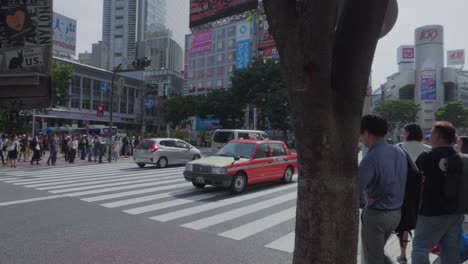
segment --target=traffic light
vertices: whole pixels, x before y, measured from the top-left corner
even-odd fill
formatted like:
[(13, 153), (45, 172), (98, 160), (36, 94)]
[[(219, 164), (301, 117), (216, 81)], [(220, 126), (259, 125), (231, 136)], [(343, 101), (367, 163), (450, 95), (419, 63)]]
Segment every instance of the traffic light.
[(98, 106), (97, 117), (103, 117), (104, 115), (103, 106), (101, 105)]
[(142, 58), (134, 60), (132, 64), (135, 69), (143, 69), (150, 66), (151, 64), (151, 60), (146, 57)]

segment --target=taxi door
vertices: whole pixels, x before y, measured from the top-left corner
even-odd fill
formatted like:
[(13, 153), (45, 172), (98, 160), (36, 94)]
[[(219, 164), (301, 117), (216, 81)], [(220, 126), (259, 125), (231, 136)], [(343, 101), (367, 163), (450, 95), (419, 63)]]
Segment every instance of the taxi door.
[(250, 163), (250, 168), (247, 172), (248, 176), (248, 183), (258, 183), (266, 181), (270, 178), (273, 171), (273, 159), (271, 155), (269, 144), (266, 142), (259, 144), (257, 148), (253, 158)]
[(277, 180), (282, 178), (286, 169), (290, 162), (288, 157), (288, 153), (286, 151), (284, 147), (281, 143), (270, 143), (271, 154), (273, 161), (272, 171), (269, 180)]

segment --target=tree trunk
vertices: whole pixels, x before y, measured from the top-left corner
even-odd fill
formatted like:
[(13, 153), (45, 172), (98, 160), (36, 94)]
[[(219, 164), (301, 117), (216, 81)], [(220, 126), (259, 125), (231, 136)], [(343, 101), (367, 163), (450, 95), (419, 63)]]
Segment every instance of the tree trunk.
[(355, 0), (344, 6), (340, 24), (336, 27), (337, 9), (337, 0), (310, 0), (306, 1), (274, 0), (263, 0), (271, 30), (281, 57), (281, 64), (287, 83), (296, 133), (299, 171), (299, 177), (296, 222), (296, 240), (294, 256), (294, 264), (312, 263), (329, 264), (355, 263), (357, 258), (358, 224), (358, 195), (357, 158), (360, 121), (371, 65), (388, 0)]

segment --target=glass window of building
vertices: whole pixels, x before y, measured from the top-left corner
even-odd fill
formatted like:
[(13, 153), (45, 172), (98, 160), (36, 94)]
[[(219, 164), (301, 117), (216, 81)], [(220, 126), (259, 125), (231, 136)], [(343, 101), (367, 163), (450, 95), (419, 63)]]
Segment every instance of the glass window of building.
[(231, 39), (227, 41), (228, 48), (234, 48), (235, 46), (235, 39)]
[(199, 58), (197, 62), (197, 67), (204, 67), (205, 65), (205, 58)]
[(197, 88), (199, 89), (203, 88), (203, 84), (201, 80), (200, 82), (199, 80)]
[(91, 90), (92, 80), (88, 78), (83, 78), (83, 86), (82, 105), (82, 109), (91, 109)]
[(198, 79), (203, 78), (204, 74), (204, 70), (199, 70), (197, 73), (197, 77)]
[(217, 76), (223, 76), (224, 74), (224, 68), (225, 67), (221, 66), (217, 68)]
[(221, 30), (220, 28), (217, 32), (217, 40), (220, 40), (224, 38), (225, 36), (225, 30), (223, 27)]
[(233, 71), (235, 66), (234, 65), (230, 65), (229, 67), (228, 65), (228, 72), (230, 75)]
[(208, 68), (207, 71), (207, 77), (213, 77), (214, 73), (214, 68)]
[(221, 64), (224, 60), (224, 55), (223, 54), (219, 54), (216, 56), (216, 60), (218, 64)]
[(224, 82), (220, 79), (216, 80), (216, 86), (217, 88), (221, 88), (223, 83)]
[(133, 88), (129, 88), (128, 91), (128, 114), (133, 114), (134, 112), (135, 93), (135, 89)]
[(228, 53), (227, 61), (230, 62), (232, 62), (234, 60), (235, 56), (236, 55), (232, 52), (230, 53)]
[(227, 29), (227, 35), (228, 37), (232, 37), (235, 36), (235, 32), (236, 30), (234, 24), (233, 26), (229, 26)]
[(194, 78), (194, 74), (193, 71), (189, 71), (188, 75), (188, 79), (193, 79)]
[(211, 89), (212, 88), (212, 84), (213, 84), (211, 80), (208, 80), (206, 83), (206, 85), (207, 89)]
[(209, 56), (207, 60), (207, 65), (213, 65), (215, 62), (215, 56), (213, 55), (211, 56)]
[(218, 51), (223, 50), (224, 46), (224, 41), (219, 41), (215, 44), (217, 45), (217, 49)]

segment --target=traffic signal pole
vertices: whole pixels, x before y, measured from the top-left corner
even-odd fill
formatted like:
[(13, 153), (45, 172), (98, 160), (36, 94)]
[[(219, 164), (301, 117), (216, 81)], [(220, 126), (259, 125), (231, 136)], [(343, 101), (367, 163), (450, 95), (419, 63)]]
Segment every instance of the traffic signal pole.
[(113, 94), (114, 82), (117, 71), (119, 70), (122, 65), (122, 63), (120, 63), (114, 70), (111, 83), (110, 92), (110, 105), (109, 109), (110, 113), (109, 117), (110, 119), (108, 136), (109, 138), (109, 143), (108, 158), (108, 162), (111, 163), (112, 157), (111, 158), (112, 150), (112, 144), (113, 116)]

